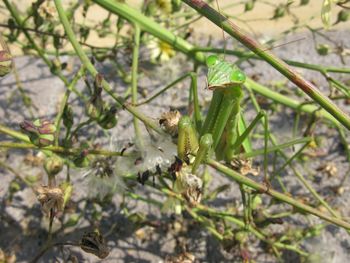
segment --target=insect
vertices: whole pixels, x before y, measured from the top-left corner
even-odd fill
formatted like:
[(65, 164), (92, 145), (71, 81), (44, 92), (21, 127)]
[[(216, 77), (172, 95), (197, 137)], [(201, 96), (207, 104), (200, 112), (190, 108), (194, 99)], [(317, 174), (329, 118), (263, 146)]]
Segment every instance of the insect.
[[(231, 162), (241, 143), (236, 143), (242, 133), (239, 129), (240, 123), (242, 124), (241, 115), (240, 104), (243, 97), (242, 85), (244, 84), (246, 77), (243, 71), (239, 69), (236, 65), (230, 63), (222, 59), (215, 55), (212, 55), (207, 58), (208, 76), (207, 74), (208, 83), (208, 87), (213, 93), (209, 108), (202, 127), (195, 129), (190, 116), (183, 116), (180, 120), (178, 126), (178, 156), (182, 159), (190, 154), (197, 154), (193, 164), (193, 172), (195, 172), (199, 165), (209, 153), (212, 148), (215, 151), (216, 159)], [(250, 146), (248, 142), (244, 147), (249, 152)], [(239, 140), (243, 143), (247, 135)], [(200, 137), (199, 144), (197, 138)]]

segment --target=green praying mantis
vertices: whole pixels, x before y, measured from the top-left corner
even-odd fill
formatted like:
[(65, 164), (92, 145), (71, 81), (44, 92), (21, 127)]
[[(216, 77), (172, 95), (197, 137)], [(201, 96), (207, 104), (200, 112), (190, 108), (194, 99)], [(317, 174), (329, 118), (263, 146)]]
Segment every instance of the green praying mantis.
[[(196, 155), (193, 165), (192, 173), (195, 173), (200, 164), (204, 162), (211, 150), (214, 150), (217, 160), (224, 160), (228, 163), (231, 162), (235, 155), (240, 152), (242, 144), (244, 151), (251, 151), (251, 146), (249, 140), (246, 140), (247, 136), (257, 121), (253, 121), (251, 126), (246, 128), (242, 117), (240, 105), (243, 97), (243, 91), (242, 87), (246, 78), (245, 73), (235, 65), (228, 62), (220, 58), (216, 55), (212, 55), (207, 58), (208, 76), (207, 74), (208, 89), (214, 91), (204, 123), (202, 124), (201, 120), (196, 120), (196, 128), (189, 116), (184, 116), (179, 120), (178, 129), (178, 155), (181, 160), (191, 154)], [(261, 113), (256, 117), (259, 119), (264, 115)], [(195, 112), (194, 116), (201, 116)], [(199, 109), (195, 107), (195, 111)]]

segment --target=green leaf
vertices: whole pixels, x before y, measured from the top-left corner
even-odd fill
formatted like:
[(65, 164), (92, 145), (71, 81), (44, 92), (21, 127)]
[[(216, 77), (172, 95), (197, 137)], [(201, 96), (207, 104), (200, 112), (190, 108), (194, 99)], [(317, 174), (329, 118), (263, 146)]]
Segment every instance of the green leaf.
[(329, 29), (331, 25), (331, 6), (332, 0), (324, 0), (322, 5), (321, 16), (322, 21), (325, 29)]

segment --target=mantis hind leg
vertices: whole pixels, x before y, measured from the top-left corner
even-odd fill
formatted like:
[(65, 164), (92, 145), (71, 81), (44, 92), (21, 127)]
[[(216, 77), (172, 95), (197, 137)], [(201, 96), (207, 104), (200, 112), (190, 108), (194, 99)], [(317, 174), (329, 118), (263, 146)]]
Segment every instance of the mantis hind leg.
[(226, 160), (226, 162), (230, 162), (243, 151), (243, 152), (248, 153), (253, 152), (249, 136), (252, 131), (256, 126), (259, 121), (264, 117), (265, 121), (263, 122), (264, 126), (264, 150), (265, 158), (266, 160), (267, 150), (268, 131), (266, 126), (267, 122), (266, 118), (267, 118), (265, 111), (259, 111), (258, 113), (251, 123), (247, 126), (244, 119), (243, 115), (238, 108), (238, 113), (232, 114), (228, 123), (225, 129), (225, 133), (216, 152), (217, 158)]

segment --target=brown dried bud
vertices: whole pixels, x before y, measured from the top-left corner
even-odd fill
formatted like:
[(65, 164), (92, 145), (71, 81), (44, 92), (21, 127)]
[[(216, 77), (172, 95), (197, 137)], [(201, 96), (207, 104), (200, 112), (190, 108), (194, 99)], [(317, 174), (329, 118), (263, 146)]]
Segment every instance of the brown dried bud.
[(92, 253), (93, 254), (101, 259), (102, 259), (106, 258), (109, 254), (109, 250), (107, 246), (107, 244), (104, 238), (100, 233), (95, 231), (96, 232), (89, 232), (85, 234), (82, 238), (80, 242), (80, 245), (81, 249), (88, 253)]
[(250, 159), (240, 159), (236, 158), (231, 161), (231, 165), (233, 169), (234, 170), (245, 176), (246, 175), (250, 174), (254, 176), (258, 176), (260, 171), (259, 170), (252, 167), (252, 160)]
[(47, 214), (49, 214), (51, 210), (52, 210), (56, 211), (54, 212), (63, 211), (64, 195), (64, 194), (61, 188), (55, 187), (43, 186), (37, 189), (38, 194), (37, 198), (40, 203), (41, 203), (43, 212)]
[(181, 117), (181, 113), (179, 111), (175, 110), (176, 111), (172, 111), (166, 112), (162, 114), (160, 119), (159, 120), (159, 124), (163, 126), (167, 132), (173, 136), (176, 136), (178, 132), (178, 123)]

